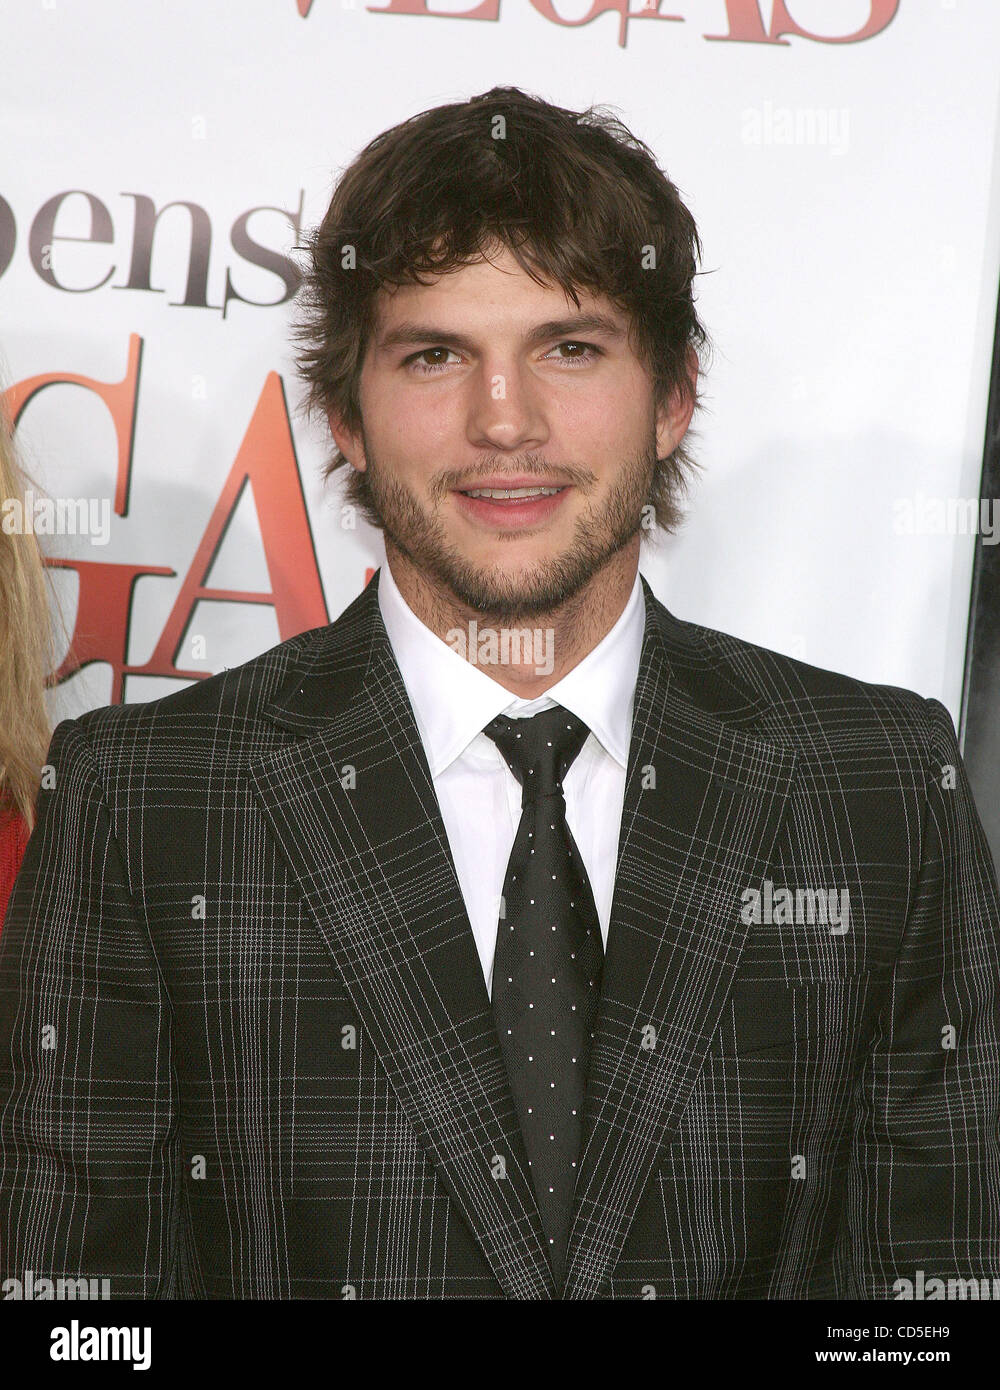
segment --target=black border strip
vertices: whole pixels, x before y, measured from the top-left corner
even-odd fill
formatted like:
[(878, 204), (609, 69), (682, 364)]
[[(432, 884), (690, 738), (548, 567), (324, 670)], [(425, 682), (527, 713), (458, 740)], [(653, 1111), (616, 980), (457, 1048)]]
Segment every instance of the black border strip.
[[(997, 868), (1000, 875), (1000, 544), (987, 544), (980, 529), (976, 543), (969, 618), (961, 715), (959, 731), (968, 775)], [(994, 508), (1000, 508), (1000, 296), (998, 292), (989, 393), (988, 398), (980, 498), (992, 500)]]

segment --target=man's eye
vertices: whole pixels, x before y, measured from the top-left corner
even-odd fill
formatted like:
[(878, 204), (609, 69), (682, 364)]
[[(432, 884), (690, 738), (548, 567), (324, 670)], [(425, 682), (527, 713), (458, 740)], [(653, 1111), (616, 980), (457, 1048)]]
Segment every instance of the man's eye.
[[(601, 355), (601, 350), (592, 344), (572, 340), (559, 343), (554, 350), (559, 354), (559, 360), (571, 364), (588, 364), (595, 360), (597, 356)], [(569, 350), (564, 354), (563, 350)]]
[(419, 373), (434, 372), (449, 364), (447, 360), (449, 356), (454, 357), (455, 355), (452, 351), (443, 347), (433, 347), (414, 354), (406, 359), (406, 365), (415, 369)]

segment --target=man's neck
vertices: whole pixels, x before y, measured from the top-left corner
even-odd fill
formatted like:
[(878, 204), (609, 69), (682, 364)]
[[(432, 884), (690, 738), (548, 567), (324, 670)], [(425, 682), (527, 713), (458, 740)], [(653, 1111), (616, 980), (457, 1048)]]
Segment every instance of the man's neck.
[(393, 579), (409, 608), (433, 633), (511, 693), (528, 700), (540, 696), (584, 659), (603, 639), (621, 616), (634, 585), (638, 566), (639, 538), (614, 555), (574, 596), (555, 609), (515, 622), (497, 622), (493, 614), (476, 610), (459, 601), (452, 592), (417, 567), (387, 540), (386, 557)]

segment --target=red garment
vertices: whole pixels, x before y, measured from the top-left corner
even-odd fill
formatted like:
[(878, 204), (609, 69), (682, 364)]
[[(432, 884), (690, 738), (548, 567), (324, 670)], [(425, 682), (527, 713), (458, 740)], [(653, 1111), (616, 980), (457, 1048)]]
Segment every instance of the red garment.
[(0, 930), (1, 930), (10, 894), (27, 845), (29, 834), (27, 825), (20, 813), (15, 811), (0, 815)]

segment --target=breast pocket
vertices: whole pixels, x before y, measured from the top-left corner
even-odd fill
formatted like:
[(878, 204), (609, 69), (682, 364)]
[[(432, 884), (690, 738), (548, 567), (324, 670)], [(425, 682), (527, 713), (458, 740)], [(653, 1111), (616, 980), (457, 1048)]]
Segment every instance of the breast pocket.
[(790, 985), (775, 981), (737, 980), (726, 1006), (712, 1048), (716, 1054), (741, 1058), (763, 1057), (813, 1060), (853, 1054), (869, 1046), (883, 992), (881, 974), (866, 972)]

